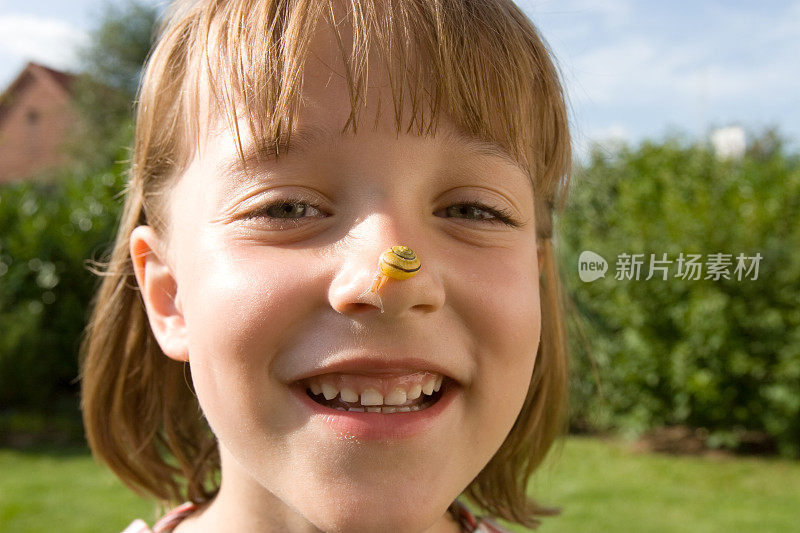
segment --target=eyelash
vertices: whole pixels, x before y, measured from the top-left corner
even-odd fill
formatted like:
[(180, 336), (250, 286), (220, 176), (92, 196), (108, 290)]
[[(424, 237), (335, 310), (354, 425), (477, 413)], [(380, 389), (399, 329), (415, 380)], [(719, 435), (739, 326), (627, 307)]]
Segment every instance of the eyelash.
[(268, 215), (268, 211), (272, 208), (276, 207), (298, 205), (298, 204), (307, 206), (317, 210), (322, 211), (320, 206), (300, 199), (291, 198), (283, 200), (277, 201), (258, 208), (247, 214), (244, 218), (249, 220), (250, 219), (265, 217), (271, 218), (277, 220), (282, 220), (288, 222), (296, 222), (300, 219), (295, 218), (291, 218), (273, 217)]
[[(443, 210), (447, 211), (452, 207), (473, 208), (486, 212), (494, 218), (483, 219), (475, 218), (469, 220), (474, 220), (491, 224), (504, 224), (511, 227), (519, 227), (521, 224), (515, 220), (509, 211), (500, 207), (494, 207), (475, 201), (465, 201), (452, 204)], [(300, 204), (322, 211), (321, 207), (315, 204), (300, 199), (290, 198), (269, 204), (253, 211), (245, 216), (246, 219), (257, 218), (267, 216), (268, 210), (275, 207)], [(268, 217), (274, 219), (290, 221), (299, 220), (294, 218)]]
[(483, 222), (494, 224), (504, 224), (511, 227), (519, 227), (520, 223), (516, 221), (508, 210), (500, 207), (492, 207), (477, 201), (466, 201), (453, 204), (444, 209), (448, 210), (453, 207), (461, 207), (472, 208), (480, 210), (490, 214), (494, 218), (488, 219), (467, 219), (470, 220), (477, 220)]

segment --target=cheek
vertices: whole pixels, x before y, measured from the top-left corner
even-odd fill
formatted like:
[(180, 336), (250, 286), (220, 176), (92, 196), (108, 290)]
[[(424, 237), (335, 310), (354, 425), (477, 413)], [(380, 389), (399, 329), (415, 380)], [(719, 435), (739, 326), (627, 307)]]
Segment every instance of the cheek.
[[(301, 322), (300, 317), (308, 312), (307, 302), (311, 301), (312, 283), (306, 277), (305, 270), (289, 263), (278, 253), (255, 247), (238, 247), (227, 244), (218, 246), (204, 246), (202, 252), (184, 256), (184, 269), (180, 274), (180, 293), (189, 341), (189, 355), (193, 380), (202, 407), (211, 423), (233, 417), (247, 417), (262, 411), (256, 403), (279, 401), (278, 384), (271, 381), (270, 364), (286, 339), (291, 338), (291, 330)], [(234, 404), (241, 412), (230, 409)]]
[(466, 300), (461, 307), (469, 314), (470, 328), (482, 352), (494, 354), (491, 359), (478, 357), (477, 361), (503, 373), (501, 367), (507, 367), (506, 372), (510, 374), (526, 365), (532, 370), (533, 357), (538, 347), (541, 328), (541, 315), (538, 272), (535, 254), (509, 254), (505, 256), (498, 254), (496, 260), (470, 264), (470, 273), (462, 272), (460, 278), (468, 280), (467, 286), (472, 288), (462, 293)]
[[(501, 268), (496, 264), (473, 265), (473, 285), (475, 289), (464, 292), (464, 309), (473, 310), (467, 319), (474, 341), (476, 368), (472, 383), (469, 408), (475, 415), (474, 438), (499, 447), (513, 425), (523, 405), (528, 389), (540, 340), (541, 320), (538, 273), (535, 258), (519, 259), (514, 261), (504, 261)], [(521, 267), (513, 268), (506, 266), (513, 264)]]

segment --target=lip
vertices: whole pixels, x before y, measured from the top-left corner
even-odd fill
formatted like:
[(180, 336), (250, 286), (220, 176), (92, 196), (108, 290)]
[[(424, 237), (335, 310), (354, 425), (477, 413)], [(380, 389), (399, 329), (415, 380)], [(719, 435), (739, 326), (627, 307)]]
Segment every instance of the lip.
[(305, 388), (298, 383), (289, 388), (309, 417), (316, 419), (340, 438), (370, 441), (408, 439), (432, 429), (443, 417), (458, 396), (460, 388), (452, 379), (445, 379), (442, 388), (442, 395), (436, 403), (422, 411), (400, 412), (386, 414), (380, 413), (339, 411), (316, 403), (306, 392)]
[(381, 376), (406, 375), (425, 371), (440, 374), (457, 382), (458, 380), (450, 371), (437, 363), (419, 358), (378, 359), (374, 355), (365, 357), (349, 358), (343, 361), (333, 362), (322, 367), (313, 369), (293, 379), (293, 382), (298, 382), (311, 377), (334, 373), (344, 373), (373, 376)]

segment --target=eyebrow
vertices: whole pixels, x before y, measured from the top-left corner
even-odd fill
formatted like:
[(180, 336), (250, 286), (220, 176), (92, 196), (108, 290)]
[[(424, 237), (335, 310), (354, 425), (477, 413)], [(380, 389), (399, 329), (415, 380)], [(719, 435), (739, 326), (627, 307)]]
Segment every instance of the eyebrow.
[[(269, 161), (290, 154), (297, 156), (307, 155), (318, 144), (331, 143), (341, 138), (342, 132), (333, 131), (325, 125), (311, 124), (297, 129), (286, 135), (281, 135), (263, 145), (250, 144), (242, 147), (242, 153), (237, 152), (232, 159), (223, 161), (216, 169), (219, 174), (235, 177), (248, 174), (248, 170), (257, 169)], [(480, 139), (461, 130), (448, 130), (441, 136), (446, 146), (458, 147), (473, 155), (497, 158), (527, 174), (526, 169), (497, 143)]]

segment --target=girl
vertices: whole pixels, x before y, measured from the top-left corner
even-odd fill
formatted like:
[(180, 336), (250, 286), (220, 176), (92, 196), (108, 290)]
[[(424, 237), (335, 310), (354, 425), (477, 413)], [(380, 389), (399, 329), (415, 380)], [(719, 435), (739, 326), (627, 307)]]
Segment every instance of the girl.
[[(491, 518), (476, 519), (457, 498), (462, 494), (496, 517), (535, 528), (539, 516), (558, 512), (527, 500), (527, 482), (564, 426), (567, 365), (552, 240), (552, 212), (562, 205), (569, 172), (570, 148), (564, 100), (556, 71), (536, 28), (510, 0), (436, 0), (201, 0), (175, 5), (146, 67), (138, 107), (135, 152), (119, 235), (93, 310), (82, 361), (84, 419), (91, 448), (131, 487), (168, 505), (186, 500), (155, 527), (154, 532), (440, 532), (502, 530)], [(381, 251), (402, 244), (416, 252), (422, 266), (415, 276), (383, 285), (380, 306), (369, 290)], [(128, 531), (150, 531), (138, 520)]]

